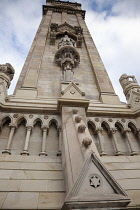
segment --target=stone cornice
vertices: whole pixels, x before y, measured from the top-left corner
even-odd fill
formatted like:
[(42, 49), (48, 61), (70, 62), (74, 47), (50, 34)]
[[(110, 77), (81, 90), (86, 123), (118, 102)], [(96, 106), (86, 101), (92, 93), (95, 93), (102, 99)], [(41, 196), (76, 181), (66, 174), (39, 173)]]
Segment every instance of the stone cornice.
[(55, 6), (51, 5), (53, 6), (48, 5), (50, 6), (44, 5), (43, 6), (43, 15), (46, 15), (48, 10), (51, 10), (55, 12), (60, 12), (60, 14), (63, 10), (64, 11), (68, 13), (77, 14), (81, 14), (83, 18), (84, 19), (85, 19), (85, 15), (86, 11), (73, 8), (64, 7), (63, 8), (61, 4), (61, 6), (57, 6), (53, 5)]
[[(9, 96), (5, 102), (6, 103), (0, 103), (0, 107), (1, 111), (12, 112), (16, 111), (21, 112), (27, 112), (38, 113), (36, 112), (45, 113), (51, 113), (52, 111), (55, 113), (60, 113), (61, 111), (61, 106), (72, 106), (73, 102), (76, 106), (77, 101), (76, 100), (67, 99), (67, 100), (59, 98), (60, 107), (56, 104), (58, 104), (58, 99), (56, 98), (47, 98), (49, 99), (41, 98), (26, 99), (22, 98), (16, 98), (13, 96)], [(87, 115), (94, 116), (106, 116), (119, 117), (126, 117), (133, 118), (139, 115), (140, 114), (140, 110), (134, 111), (131, 109), (126, 107), (126, 105), (113, 105), (103, 104), (99, 102), (94, 103), (90, 101), (90, 103), (87, 110)], [(89, 102), (89, 100), (81, 100), (77, 100), (80, 107), (82, 104), (83, 102), (83, 106), (86, 107)], [(59, 107), (60, 109), (57, 108)]]

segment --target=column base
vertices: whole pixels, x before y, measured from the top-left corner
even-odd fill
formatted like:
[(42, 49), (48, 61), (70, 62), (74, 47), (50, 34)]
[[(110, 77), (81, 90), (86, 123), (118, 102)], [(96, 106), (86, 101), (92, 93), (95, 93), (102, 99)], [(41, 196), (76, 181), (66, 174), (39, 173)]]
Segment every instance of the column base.
[(47, 153), (42, 151), (39, 153), (39, 156), (43, 156), (41, 155), (47, 156)]
[(116, 152), (116, 156), (123, 156), (124, 154), (123, 153), (119, 151), (120, 152)]
[(57, 154), (57, 156), (61, 156), (61, 152), (60, 150)]
[(24, 155), (28, 155), (29, 157), (29, 152), (26, 150), (22, 150), (24, 151), (19, 154)]
[(6, 150), (2, 151), (2, 154), (7, 154), (11, 155), (11, 153), (9, 149), (4, 149)]
[(132, 153), (131, 151), (131, 156), (138, 155), (139, 155), (139, 153), (134, 151)]
[(107, 153), (103, 152), (102, 153), (101, 151), (100, 156), (107, 156)]

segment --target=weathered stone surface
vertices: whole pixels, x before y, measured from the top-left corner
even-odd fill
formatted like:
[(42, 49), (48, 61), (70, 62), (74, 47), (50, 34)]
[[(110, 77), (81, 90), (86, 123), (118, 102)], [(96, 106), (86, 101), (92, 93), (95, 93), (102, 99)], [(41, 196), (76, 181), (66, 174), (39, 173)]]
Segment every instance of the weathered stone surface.
[(9, 192), (7, 196), (2, 208), (5, 209), (37, 209), (37, 208), (39, 193), (35, 193), (31, 192), (33, 193), (25, 192)]

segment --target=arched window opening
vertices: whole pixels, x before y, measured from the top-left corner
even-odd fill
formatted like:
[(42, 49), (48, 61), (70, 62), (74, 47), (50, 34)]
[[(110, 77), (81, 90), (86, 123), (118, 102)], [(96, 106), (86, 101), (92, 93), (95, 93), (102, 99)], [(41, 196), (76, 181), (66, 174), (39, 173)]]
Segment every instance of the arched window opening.
[(137, 134), (137, 130), (135, 125), (133, 123), (129, 122), (128, 126), (130, 129), (129, 135), (133, 146), (134, 151), (138, 152), (139, 154), (140, 152), (140, 142)]
[(109, 131), (109, 126), (106, 122), (102, 122), (101, 126), (103, 130), (102, 132), (103, 140), (104, 140), (103, 143), (105, 150), (106, 153), (111, 156), (112, 155), (116, 155), (115, 147), (114, 145), (112, 136), (110, 132)]
[(42, 138), (42, 133), (41, 124), (40, 120), (38, 121), (36, 121), (33, 128), (32, 128), (29, 144), (29, 154), (32, 155), (37, 155), (41, 152)]
[(130, 152), (130, 146), (129, 146), (127, 138), (124, 132), (123, 131), (123, 126), (118, 122), (116, 123), (115, 124), (116, 129), (117, 128), (116, 132), (116, 136), (117, 142), (119, 146), (120, 149), (121, 147), (121, 152), (125, 155), (130, 155), (131, 150)]
[(49, 130), (46, 143), (46, 152), (48, 155), (55, 156), (58, 154), (59, 146), (59, 139), (57, 127), (55, 122), (53, 121), (52, 121), (49, 127)]
[(0, 152), (1, 154), (3, 150), (5, 150), (8, 140), (10, 132), (10, 129), (9, 124), (11, 123), (11, 119), (8, 117), (6, 117), (2, 122), (2, 127), (0, 133)]
[(23, 117), (21, 120), (20, 118), (20, 121), (16, 130), (15, 131), (15, 135), (14, 133), (13, 139), (11, 143), (11, 153), (14, 154), (19, 155), (21, 152), (23, 150), (26, 136), (26, 121)]
[(89, 121), (88, 124), (88, 129), (93, 141), (94, 142), (99, 153), (100, 155), (101, 151), (99, 141), (98, 133), (96, 132), (96, 128), (94, 124), (92, 122), (92, 125)]

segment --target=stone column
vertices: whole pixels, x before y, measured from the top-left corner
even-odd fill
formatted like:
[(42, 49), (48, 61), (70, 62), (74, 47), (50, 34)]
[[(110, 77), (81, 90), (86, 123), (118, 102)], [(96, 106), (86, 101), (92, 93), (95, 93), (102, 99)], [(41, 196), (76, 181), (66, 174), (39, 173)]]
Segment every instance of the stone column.
[(31, 134), (32, 126), (27, 126), (27, 131), (26, 135), (25, 144), (23, 152), (21, 152), (21, 155), (29, 155), (28, 148), (29, 147), (30, 135)]
[(103, 143), (103, 138), (101, 132), (104, 130), (102, 128), (98, 128), (96, 129), (97, 135), (98, 133), (100, 147), (101, 151), (100, 155), (102, 156), (106, 156), (107, 154), (105, 151)]
[(43, 136), (42, 143), (42, 147), (41, 151), (39, 155), (43, 155), (47, 156), (46, 149), (46, 139), (48, 128), (47, 126), (44, 126), (42, 127), (43, 131)]
[(7, 145), (5, 150), (1, 152), (3, 153), (1, 154), (7, 154), (11, 155), (10, 148), (11, 144), (14, 134), (15, 130), (17, 126), (13, 124), (8, 125), (11, 127), (10, 133), (9, 136)]
[(116, 133), (117, 129), (115, 128), (113, 128), (110, 130), (113, 138), (114, 146), (115, 144), (116, 155), (119, 156), (124, 154), (120, 151), (120, 150), (116, 137)]
[(59, 138), (59, 150), (57, 154), (57, 156), (60, 156), (61, 155), (61, 151), (62, 137), (62, 130), (60, 126), (58, 129), (59, 134), (58, 132)]
[(124, 131), (125, 135), (126, 135), (129, 146), (131, 151), (131, 155), (138, 155), (138, 151), (137, 153), (133, 147), (133, 145), (130, 138), (129, 132), (131, 132), (131, 129), (129, 128), (125, 130)]

